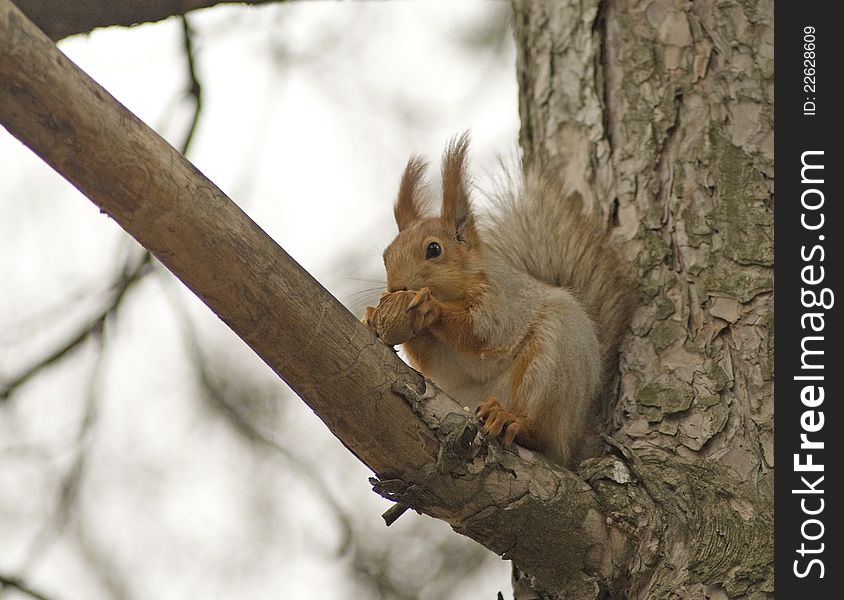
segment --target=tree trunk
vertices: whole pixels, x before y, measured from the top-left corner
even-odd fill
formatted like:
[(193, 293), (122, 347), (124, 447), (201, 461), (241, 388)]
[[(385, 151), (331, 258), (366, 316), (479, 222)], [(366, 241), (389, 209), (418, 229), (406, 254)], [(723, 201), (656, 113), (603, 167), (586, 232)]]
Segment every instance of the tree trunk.
[[(564, 159), (569, 183), (603, 210), (623, 241), (640, 283), (640, 305), (622, 352), (620, 398), (612, 413), (614, 437), (642, 456), (657, 452), (689, 461), (690, 468), (707, 470), (718, 464), (727, 484), (743, 489), (743, 505), (690, 529), (688, 538), (666, 540), (660, 551), (641, 557), (640, 566), (679, 561), (686, 566), (628, 587), (627, 598), (762, 597), (771, 590), (772, 530), (747, 528), (744, 515), (767, 515), (769, 527), (773, 497), (772, 289), (773, 240), (773, 2), (587, 0), (583, 1), (515, 1), (522, 146), (527, 161)], [(742, 556), (724, 552), (705, 555), (725, 529), (734, 527), (759, 546)], [(707, 512), (707, 496), (696, 493), (665, 498), (687, 510)], [(669, 461), (650, 465), (655, 481), (669, 482), (677, 475)], [(634, 529), (648, 525), (649, 513), (627, 514)]]

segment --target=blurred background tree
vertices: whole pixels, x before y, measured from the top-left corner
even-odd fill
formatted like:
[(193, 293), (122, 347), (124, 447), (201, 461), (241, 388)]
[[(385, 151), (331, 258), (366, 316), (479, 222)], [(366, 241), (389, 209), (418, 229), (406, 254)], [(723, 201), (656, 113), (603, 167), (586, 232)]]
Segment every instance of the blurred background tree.
[[(388, 505), (369, 490), (368, 473), (240, 340), (112, 222), (104, 218), (67, 183), (4, 131), (0, 136), (0, 245), (0, 584), (5, 597), (69, 598), (300, 597), (345, 598), (490, 598), (509, 586), (509, 565), (432, 518), (404, 519), (386, 531), (379, 515)], [(355, 313), (378, 294), (383, 278), (380, 251), (392, 238), (391, 202), (403, 163), (412, 151), (437, 156), (446, 138), (469, 127), (477, 141), (474, 162), (480, 172), (493, 165), (495, 153), (514, 154), (518, 127), (517, 96), (509, 4), (502, 2), (422, 3), (266, 3), (265, 7), (221, 6), (130, 28), (93, 29), (83, 23), (106, 24), (123, 3), (76, 2), (71, 15), (101, 14), (76, 25), (51, 2), (19, 2), (60, 45), (61, 49), (136, 114), (176, 145)]]

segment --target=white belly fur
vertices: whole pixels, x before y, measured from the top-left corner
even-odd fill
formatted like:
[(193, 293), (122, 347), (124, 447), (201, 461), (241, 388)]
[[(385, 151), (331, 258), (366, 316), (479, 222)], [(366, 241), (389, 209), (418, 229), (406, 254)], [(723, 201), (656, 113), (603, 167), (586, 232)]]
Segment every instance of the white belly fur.
[(436, 351), (425, 374), (429, 378), (462, 406), (468, 407), (472, 412), (484, 401), (491, 397), (495, 398), (503, 405), (509, 407), (511, 400), (511, 391), (510, 386), (513, 357), (483, 358), (473, 357), (440, 343), (435, 343)]

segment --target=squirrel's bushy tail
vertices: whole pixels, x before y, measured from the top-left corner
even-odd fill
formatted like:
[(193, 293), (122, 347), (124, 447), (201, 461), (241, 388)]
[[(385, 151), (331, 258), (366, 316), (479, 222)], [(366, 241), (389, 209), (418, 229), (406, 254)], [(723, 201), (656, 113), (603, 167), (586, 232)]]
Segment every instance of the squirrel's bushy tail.
[(612, 242), (606, 228), (597, 216), (585, 213), (579, 194), (567, 193), (559, 179), (552, 175), (528, 170), (524, 178), (511, 178), (491, 196), (495, 208), (489, 216), (490, 234), (486, 240), (517, 268), (525, 270), (538, 280), (568, 289), (582, 304), (597, 325), (604, 372), (608, 372), (616, 363), (618, 344), (629, 323), (634, 298), (629, 273)]

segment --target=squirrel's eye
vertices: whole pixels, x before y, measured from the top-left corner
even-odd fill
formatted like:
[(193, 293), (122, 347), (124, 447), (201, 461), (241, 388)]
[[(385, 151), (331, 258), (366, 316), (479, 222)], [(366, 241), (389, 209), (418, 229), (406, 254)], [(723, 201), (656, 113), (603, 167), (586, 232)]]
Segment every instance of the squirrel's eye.
[(427, 247), (426, 252), (426, 259), (431, 259), (440, 256), (442, 253), (442, 249), (439, 243), (435, 242), (431, 242)]

